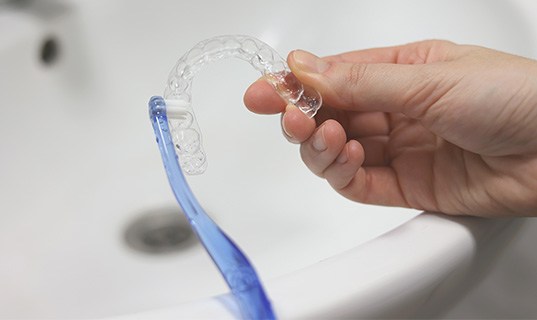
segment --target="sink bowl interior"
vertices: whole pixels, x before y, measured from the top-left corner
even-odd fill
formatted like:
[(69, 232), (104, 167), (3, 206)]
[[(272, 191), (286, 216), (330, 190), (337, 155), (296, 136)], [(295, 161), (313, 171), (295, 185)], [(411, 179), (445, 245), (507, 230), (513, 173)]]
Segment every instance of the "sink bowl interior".
[[(176, 60), (196, 42), (215, 35), (240, 33), (253, 35), (275, 47), (282, 55), (299, 46), (322, 55), (377, 45), (386, 45), (434, 37), (476, 43), (524, 54), (531, 52), (531, 44), (511, 39), (513, 31), (525, 38), (523, 23), (509, 5), (478, 1), (455, 4), (451, 1), (408, 1), (404, 6), (397, 1), (350, 1), (324, 9), (324, 1), (305, 4), (278, 2), (269, 4), (273, 11), (248, 0), (229, 3), (163, 1), (157, 4), (140, 1), (107, 3), (70, 1), (58, 6), (57, 14), (38, 20), (44, 9), (0, 13), (0, 21), (19, 24), (17, 39), (0, 43), (0, 74), (11, 76), (0, 79), (2, 110), (0, 137), (4, 151), (0, 168), (1, 192), (0, 251), (4, 259), (0, 267), (0, 317), (101, 317), (164, 307), (225, 292), (227, 288), (199, 243), (166, 254), (146, 254), (130, 248), (125, 240), (125, 231), (135, 219), (176, 205), (168, 186), (149, 121), (146, 104), (151, 95), (161, 95), (167, 75)], [(280, 133), (279, 116), (260, 116), (249, 113), (242, 105), (242, 93), (259, 75), (243, 61), (228, 60), (206, 67), (194, 80), (193, 103), (204, 138), (209, 164), (206, 174), (188, 178), (195, 193), (208, 212), (250, 257), (263, 279), (271, 279), (312, 264), (356, 246), (394, 228), (418, 214), (413, 210), (362, 205), (341, 198), (323, 181), (310, 173), (300, 161), (297, 147), (286, 142)], [(38, 59), (45, 39), (51, 37), (59, 43), (58, 61), (46, 65)], [(480, 10), (480, 23), (475, 23), (475, 10)]]

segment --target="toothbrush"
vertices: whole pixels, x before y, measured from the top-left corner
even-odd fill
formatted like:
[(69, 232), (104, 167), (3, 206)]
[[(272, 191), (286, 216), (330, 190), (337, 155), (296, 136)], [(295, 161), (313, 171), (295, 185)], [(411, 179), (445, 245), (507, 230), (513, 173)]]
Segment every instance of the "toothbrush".
[(152, 97), (149, 103), (149, 113), (169, 182), (175, 196), (195, 232), (220, 271), (236, 299), (244, 319), (272, 319), (276, 318), (266, 294), (258, 277), (253, 267), (246, 257), (238, 247), (210, 218), (205, 212), (194, 196), (181, 170), (167, 119), (165, 100), (161, 97)]

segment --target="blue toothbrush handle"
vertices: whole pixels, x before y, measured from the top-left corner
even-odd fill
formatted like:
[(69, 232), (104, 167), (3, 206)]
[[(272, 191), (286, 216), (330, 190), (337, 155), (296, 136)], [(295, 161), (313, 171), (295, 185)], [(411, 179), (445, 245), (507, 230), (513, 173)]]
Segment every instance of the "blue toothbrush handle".
[(205, 212), (194, 196), (187, 182), (179, 165), (178, 159), (170, 132), (166, 112), (166, 103), (162, 97), (151, 97), (149, 104), (149, 113), (170, 185), (177, 200), (188, 219), (192, 227), (223, 276), (240, 306), (243, 317), (247, 319), (275, 319), (275, 315), (258, 277), (253, 267), (241, 250), (234, 243), (210, 218)]

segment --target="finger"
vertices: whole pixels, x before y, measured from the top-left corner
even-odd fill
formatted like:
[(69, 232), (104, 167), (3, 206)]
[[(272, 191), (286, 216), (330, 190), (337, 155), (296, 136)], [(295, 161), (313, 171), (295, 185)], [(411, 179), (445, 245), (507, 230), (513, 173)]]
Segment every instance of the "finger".
[(364, 151), (360, 143), (354, 140), (350, 140), (345, 146), (334, 162), (324, 171), (324, 177), (335, 190), (339, 190), (347, 186), (354, 177), (364, 160)]
[(391, 159), (390, 160), (389, 155), (387, 149), (388, 145), (389, 137), (385, 136), (375, 136), (371, 137), (367, 137), (358, 139), (358, 142), (362, 145), (365, 155), (364, 166), (385, 166), (389, 164)]
[(317, 128), (311, 137), (303, 143), (301, 144), (300, 151), (303, 161), (310, 170), (317, 175), (323, 177), (323, 173), (337, 157), (341, 152), (346, 143), (346, 138), (344, 130), (339, 123), (333, 120), (328, 120)]
[(308, 117), (294, 105), (288, 104), (286, 107), (285, 111), (282, 115), (281, 123), (283, 132), (285, 137), (292, 143), (302, 143), (310, 137), (314, 131), (316, 126), (315, 120)]
[(355, 113), (348, 114), (347, 120), (344, 126), (349, 139), (353, 139), (371, 136), (382, 136), (390, 134), (390, 121), (389, 114), (382, 112), (357, 112)]
[(462, 46), (458, 46), (452, 42), (441, 40), (426, 40), (407, 44), (395, 46), (358, 50), (325, 57), (322, 60), (337, 62), (362, 63), (370, 64), (373, 63), (412, 64), (420, 64), (441, 61), (446, 61), (455, 58), (460, 55), (459, 49), (462, 49)]
[(330, 106), (324, 105), (319, 111), (315, 117), (316, 123), (319, 125), (329, 119), (333, 119), (341, 123), (347, 135), (350, 139), (367, 136), (387, 135), (390, 131), (390, 117), (387, 113), (381, 112), (353, 112), (345, 111), (329, 107)]
[(403, 192), (398, 181), (398, 177), (392, 167), (361, 167), (349, 183), (344, 187), (336, 191), (347, 198), (361, 203), (381, 205), (391, 206), (410, 207), (404, 196)]
[(262, 78), (255, 82), (247, 89), (243, 98), (244, 103), (249, 110), (255, 113), (262, 114), (274, 114), (282, 112), (285, 110), (286, 103), (276, 92), (272, 86), (265, 80)]
[(318, 90), (326, 103), (332, 107), (345, 110), (360, 111), (400, 112), (414, 118), (419, 118), (425, 110), (427, 106), (440, 98), (451, 87), (451, 83), (445, 81), (441, 83), (436, 80), (435, 73), (428, 65), (371, 64), (336, 62), (327, 62), (305, 51), (296, 50), (290, 54), (288, 60), (290, 68), (300, 81)]

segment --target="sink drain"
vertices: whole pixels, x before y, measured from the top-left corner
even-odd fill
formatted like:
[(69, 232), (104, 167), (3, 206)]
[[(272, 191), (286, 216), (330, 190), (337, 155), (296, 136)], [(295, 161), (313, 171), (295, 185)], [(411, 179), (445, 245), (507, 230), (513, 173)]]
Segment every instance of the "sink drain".
[(182, 211), (176, 207), (166, 207), (164, 208), (159, 208), (142, 212), (138, 217), (127, 226), (124, 236), (126, 244), (135, 251), (151, 254), (164, 254), (178, 252), (183, 250), (199, 242), (193, 233), (187, 220)]

